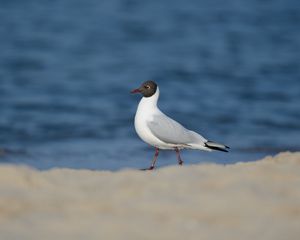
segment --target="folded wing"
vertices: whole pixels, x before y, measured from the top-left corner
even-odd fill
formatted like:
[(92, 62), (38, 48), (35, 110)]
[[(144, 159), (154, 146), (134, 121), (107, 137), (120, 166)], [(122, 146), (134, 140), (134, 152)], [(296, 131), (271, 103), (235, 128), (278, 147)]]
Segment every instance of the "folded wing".
[(158, 138), (162, 141), (169, 144), (188, 145), (197, 143), (198, 144), (204, 145), (204, 144), (207, 140), (200, 135), (194, 132), (187, 129), (177, 122), (167, 116), (163, 114), (158, 114), (160, 115), (154, 115), (153, 120), (148, 122), (147, 123), (148, 126), (151, 132)]

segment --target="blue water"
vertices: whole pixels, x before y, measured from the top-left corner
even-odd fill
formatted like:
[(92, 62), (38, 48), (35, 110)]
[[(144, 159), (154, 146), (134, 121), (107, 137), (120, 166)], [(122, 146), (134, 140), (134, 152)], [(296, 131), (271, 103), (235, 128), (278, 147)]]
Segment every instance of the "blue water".
[[(199, 132), (209, 139), (221, 142), (231, 146), (232, 150), (229, 154), (185, 151), (181, 154), (187, 164), (207, 162), (229, 163), (254, 160), (260, 157), (286, 150), (300, 151), (300, 2), (295, 0), (213, 1), (208, 0), (196, 1), (167, 0), (161, 1), (112, 0), (62, 0), (36, 1), (2, 0), (0, 7), (0, 163), (26, 164), (41, 169), (56, 167), (103, 169), (139, 168), (148, 166), (153, 155), (153, 150), (139, 139), (134, 131), (133, 120), (139, 97), (128, 92), (150, 78), (159, 84), (161, 92), (160, 105), (162, 110), (188, 127)], [(172, 152), (161, 152), (157, 166), (176, 164), (176, 155)]]

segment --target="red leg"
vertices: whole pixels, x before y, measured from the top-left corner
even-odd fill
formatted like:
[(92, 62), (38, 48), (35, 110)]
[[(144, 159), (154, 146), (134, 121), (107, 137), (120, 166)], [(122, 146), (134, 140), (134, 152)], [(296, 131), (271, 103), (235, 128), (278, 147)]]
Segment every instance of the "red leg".
[(177, 148), (175, 148), (176, 156), (177, 154), (178, 163), (179, 165), (183, 165), (183, 162), (180, 155), (180, 150)]
[(159, 154), (159, 148), (155, 148), (155, 154), (153, 159), (152, 162), (151, 166), (149, 168), (143, 169), (141, 170), (153, 170), (155, 168), (155, 164)]

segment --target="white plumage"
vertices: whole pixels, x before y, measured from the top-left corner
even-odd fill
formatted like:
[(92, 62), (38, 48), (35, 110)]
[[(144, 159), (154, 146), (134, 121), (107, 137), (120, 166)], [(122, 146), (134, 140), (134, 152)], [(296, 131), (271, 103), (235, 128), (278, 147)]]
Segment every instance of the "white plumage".
[(144, 96), (140, 101), (136, 112), (134, 125), (137, 133), (143, 141), (156, 148), (155, 156), (151, 166), (150, 166), (149, 170), (153, 169), (159, 153), (159, 149), (164, 149), (175, 150), (177, 154), (178, 162), (180, 165), (184, 162), (181, 159), (179, 149), (193, 149), (209, 151), (216, 150), (227, 152), (228, 147), (222, 144), (209, 141), (199, 134), (186, 128), (160, 111), (157, 105), (160, 93), (159, 88), (154, 81), (147, 81), (141, 85), (141, 87), (132, 91), (132, 93), (140, 93)]
[(169, 117), (162, 112), (160, 110), (157, 106), (157, 102), (159, 97), (160, 92), (158, 86), (156, 92), (156, 93), (150, 97), (143, 97), (139, 103), (135, 117), (135, 128), (137, 133), (142, 140), (147, 143), (157, 148), (162, 149), (170, 149), (174, 150), (176, 147), (180, 149), (186, 148), (189, 149), (197, 149), (201, 150), (212, 151), (204, 145), (207, 141), (204, 137), (193, 131), (188, 130), (179, 123)]

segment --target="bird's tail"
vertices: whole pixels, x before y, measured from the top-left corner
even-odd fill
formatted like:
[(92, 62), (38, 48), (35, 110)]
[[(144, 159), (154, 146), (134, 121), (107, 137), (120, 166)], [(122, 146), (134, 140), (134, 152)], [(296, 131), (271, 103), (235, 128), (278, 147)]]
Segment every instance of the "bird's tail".
[(226, 152), (228, 152), (228, 149), (230, 149), (228, 146), (214, 142), (210, 141), (206, 141), (208, 142), (205, 142), (205, 147), (206, 147), (210, 149), (215, 150)]

